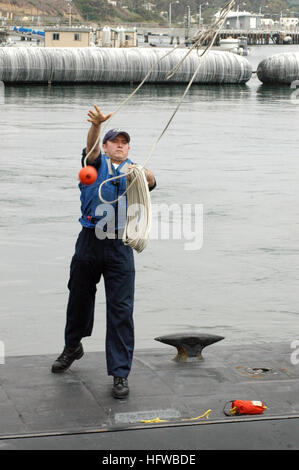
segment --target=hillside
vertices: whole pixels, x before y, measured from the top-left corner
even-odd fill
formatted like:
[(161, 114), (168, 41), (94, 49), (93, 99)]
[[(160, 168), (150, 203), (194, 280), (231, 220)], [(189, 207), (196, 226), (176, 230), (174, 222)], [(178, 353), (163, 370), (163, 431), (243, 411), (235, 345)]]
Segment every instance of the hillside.
[[(10, 0), (6, 1), (4, 0), (0, 0), (0, 10), (5, 17), (7, 12), (11, 12), (16, 16), (36, 17), (39, 16), (66, 18), (69, 13), (69, 9), (68, 4), (66, 0)], [(79, 21), (84, 19), (74, 5), (73, 10), (74, 18), (77, 18)]]
[[(146, 0), (72, 0), (72, 17), (74, 23), (83, 23), (81, 22), (97, 23), (101, 25), (109, 23), (145, 23), (167, 25), (168, 19), (170, 0), (157, 0), (150, 2)], [(41, 16), (46, 20), (53, 21), (57, 18), (60, 23), (67, 23), (69, 16), (69, 6), (66, 0), (12, 0), (8, 1), (0, 0), (0, 10), (4, 15), (7, 12), (13, 12), (15, 16), (25, 16), (29, 18), (33, 16)], [(262, 3), (261, 0), (249, 0), (240, 4), (240, 10), (245, 9), (249, 11), (258, 12), (260, 11), (267, 16), (272, 16), (273, 19), (278, 19), (281, 13), (286, 17), (289, 13), (294, 16), (292, 12), (297, 12), (299, 15), (299, 0), (270, 0), (266, 3)], [(184, 20), (188, 13), (188, 9), (185, 0), (171, 1), (172, 19), (172, 23), (183, 24)], [(212, 16), (225, 2), (225, 0), (212, 0), (208, 1), (201, 1), (201, 14), (205, 22), (209, 22)], [(198, 20), (199, 4), (199, 0), (188, 0), (192, 21), (197, 24)]]

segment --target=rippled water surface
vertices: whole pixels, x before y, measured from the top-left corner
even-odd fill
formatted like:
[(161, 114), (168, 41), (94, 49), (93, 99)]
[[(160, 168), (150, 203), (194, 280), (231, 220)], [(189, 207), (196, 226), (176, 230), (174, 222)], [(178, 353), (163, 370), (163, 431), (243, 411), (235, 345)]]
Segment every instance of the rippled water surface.
[[(148, 166), (154, 171), (159, 186), (152, 194), (152, 204), (203, 204), (203, 248), (194, 251), (184, 250), (186, 239), (152, 240), (143, 254), (136, 254), (136, 293), (135, 312), (136, 348), (162, 347), (153, 339), (158, 335), (196, 329), (205, 332), (223, 335), (228, 343), (237, 343), (297, 339), (299, 323), (298, 297), (299, 235), (299, 156), (298, 135), (299, 107), (291, 98), (292, 90), (288, 87), (264, 87), (254, 75), (245, 86), (193, 86), (166, 134), (160, 142)], [(0, 279), (1, 305), (0, 336), (8, 355), (55, 353), (60, 351), (63, 341), (69, 265), (80, 226), (78, 221), (80, 206), (77, 176), (80, 166), (80, 159), (89, 126), (86, 119), (88, 110), (96, 103), (107, 113), (114, 110), (133, 88), (129, 86), (12, 86), (6, 87), (0, 110), (1, 160), (1, 274)], [(141, 163), (146, 159), (155, 140), (168, 120), (184, 90), (183, 86), (152, 86), (143, 87), (111, 122), (111, 127), (123, 127), (132, 135), (131, 158)], [(96, 314), (93, 336), (84, 340), (86, 350), (103, 350), (105, 334), (105, 302), (103, 285), (99, 284), (97, 293)], [(260, 59), (281, 51), (298, 50), (299, 46), (266, 46), (252, 48), (249, 58), (255, 71)]]

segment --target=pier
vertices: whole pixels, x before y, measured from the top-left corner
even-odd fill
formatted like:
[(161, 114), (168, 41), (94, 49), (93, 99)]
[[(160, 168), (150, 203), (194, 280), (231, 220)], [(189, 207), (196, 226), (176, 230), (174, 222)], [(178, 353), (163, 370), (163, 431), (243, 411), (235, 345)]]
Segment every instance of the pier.
[[(299, 31), (293, 31), (277, 29), (269, 30), (263, 30), (225, 29), (218, 34), (214, 45), (219, 45), (220, 39), (233, 38), (246, 37), (248, 45), (280, 45), (284, 44), (284, 37), (289, 36), (292, 40), (292, 44), (299, 44)], [(185, 39), (194, 37), (199, 30), (195, 28), (149, 28), (141, 27), (143, 28), (137, 28), (138, 35), (143, 35), (146, 39), (148, 41), (151, 35), (154, 36), (160, 35), (169, 36), (171, 44), (181, 41), (181, 42)]]
[(216, 45), (219, 45), (219, 40), (229, 38), (227, 37), (237, 38), (241, 36), (247, 38), (248, 45), (266, 45), (273, 44), (280, 45), (284, 44), (284, 39), (287, 35), (292, 38), (292, 44), (299, 44), (299, 32), (276, 30), (257, 30), (251, 31), (237, 30), (225, 30), (220, 33), (217, 37), (216, 41)]
[[(291, 38), (291, 44), (299, 44), (299, 30), (281, 30), (283, 29), (264, 30), (224, 29), (217, 36), (215, 43), (218, 47), (220, 39), (246, 37), (248, 45), (280, 45), (284, 44), (284, 40), (287, 36)], [(144, 37), (145, 42), (149, 42), (151, 36), (168, 36), (171, 44), (179, 43), (189, 38), (190, 39), (195, 36), (198, 31), (198, 28), (179, 28), (157, 27), (144, 26), (142, 27), (137, 27), (137, 34)], [(2, 27), (0, 30), (0, 43), (6, 41), (9, 36), (21, 36), (21, 40), (29, 40), (36, 39), (41, 40), (41, 37), (29, 31), (25, 32), (13, 30), (12, 28)]]

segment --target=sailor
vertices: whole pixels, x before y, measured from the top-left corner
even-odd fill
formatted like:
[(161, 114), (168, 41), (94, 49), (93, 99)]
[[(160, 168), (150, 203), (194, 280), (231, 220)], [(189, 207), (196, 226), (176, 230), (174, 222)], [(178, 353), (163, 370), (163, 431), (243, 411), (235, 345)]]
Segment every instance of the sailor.
[[(81, 358), (84, 354), (81, 338), (91, 335), (93, 326), (96, 290), (96, 286), (103, 275), (105, 285), (106, 303), (106, 361), (108, 375), (113, 376), (112, 395), (116, 398), (124, 398), (129, 394), (128, 378), (131, 368), (134, 346), (134, 327), (133, 318), (135, 273), (133, 249), (122, 242), (122, 233), (125, 223), (125, 217), (118, 217), (118, 203), (113, 204), (113, 213), (115, 213), (115, 233), (111, 234), (107, 229), (108, 223), (100, 231), (101, 237), (97, 231), (99, 225), (109, 211), (103, 211), (98, 192), (101, 182), (118, 175), (125, 174), (133, 163), (128, 157), (130, 137), (126, 131), (119, 129), (111, 129), (105, 135), (102, 142), (103, 154), (98, 143), (88, 157), (87, 164), (96, 167), (98, 174), (97, 180), (91, 185), (78, 184), (81, 191), (81, 216), (80, 221), (82, 228), (77, 240), (70, 268), (70, 276), (68, 284), (69, 294), (67, 309), (65, 332), (65, 347), (52, 366), (52, 373), (60, 373), (66, 371), (74, 361)], [(87, 138), (87, 145), (82, 154), (82, 166), (87, 155), (99, 139), (101, 124), (113, 114), (104, 116), (96, 104), (88, 113), (88, 120), (91, 124)], [(126, 189), (126, 176), (106, 183), (102, 187), (101, 195), (106, 202), (116, 200)], [(156, 185), (155, 177), (150, 170), (145, 170), (149, 189), (153, 190)], [(106, 227), (107, 236), (103, 236)], [(126, 200), (126, 195), (119, 200)]]

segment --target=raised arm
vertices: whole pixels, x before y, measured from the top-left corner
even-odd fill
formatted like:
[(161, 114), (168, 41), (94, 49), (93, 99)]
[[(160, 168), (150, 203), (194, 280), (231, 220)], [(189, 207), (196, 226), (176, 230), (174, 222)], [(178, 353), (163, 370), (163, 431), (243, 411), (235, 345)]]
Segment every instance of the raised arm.
[[(88, 133), (87, 140), (86, 155), (89, 153), (95, 144), (100, 134), (101, 124), (107, 120), (111, 117), (113, 113), (109, 113), (105, 117), (100, 110), (97, 105), (94, 105), (95, 110), (89, 110), (88, 115), (89, 119), (87, 119), (91, 124), (91, 126)], [(98, 141), (97, 144), (88, 157), (88, 162), (94, 162), (98, 156), (100, 151), (100, 146)]]

